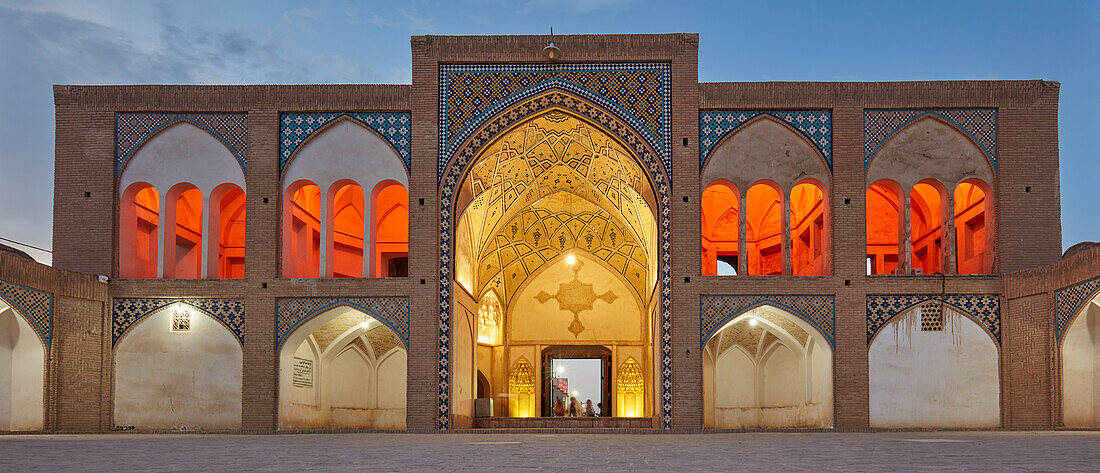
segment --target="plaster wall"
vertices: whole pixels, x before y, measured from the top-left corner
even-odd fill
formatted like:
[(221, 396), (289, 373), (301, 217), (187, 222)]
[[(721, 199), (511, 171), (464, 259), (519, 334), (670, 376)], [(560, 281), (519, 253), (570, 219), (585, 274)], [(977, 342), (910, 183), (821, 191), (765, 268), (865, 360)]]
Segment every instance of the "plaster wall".
[(245, 190), (244, 174), (236, 158), (228, 148), (209, 133), (187, 122), (182, 122), (170, 127), (151, 139), (130, 158), (119, 181), (119, 189), (124, 190), (135, 182), (145, 182), (155, 186), (162, 201), (171, 186), (183, 182), (190, 183), (202, 191), (205, 201), (219, 184), (232, 183)]
[(1065, 427), (1086, 428), (1100, 427), (1100, 306), (1094, 301), (1086, 306), (1069, 327), (1062, 341), (1063, 420)]
[(192, 310), (190, 332), (171, 332), (171, 308), (166, 308), (142, 320), (119, 340), (115, 353), (114, 417), (116, 425), (130, 425), (140, 430), (178, 429), (225, 430), (241, 428), (243, 355), (240, 343), (223, 325), (200, 312)]
[[(561, 289), (574, 279), (574, 267), (561, 259), (551, 263), (547, 268), (530, 279), (514, 298), (511, 309), (507, 311), (506, 325), (510, 341), (514, 343), (528, 343), (544, 341), (595, 342), (611, 343), (628, 341), (636, 344), (644, 342), (646, 320), (643, 309), (630, 286), (614, 273), (583, 254), (576, 253), (576, 264), (580, 268), (576, 275), (580, 283), (593, 285), (590, 290), (598, 296), (611, 292), (615, 298), (607, 303), (608, 298), (591, 300), (591, 309), (581, 311), (578, 316), (585, 329), (576, 335), (568, 330), (573, 320), (573, 313), (560, 307), (560, 303), (574, 302), (573, 297)], [(551, 298), (560, 292), (561, 299)]]
[(971, 319), (945, 306), (943, 310), (944, 326), (943, 331), (922, 331), (919, 310), (912, 310), (896, 317), (878, 332), (869, 349), (869, 420), (871, 428), (995, 428), (1000, 426), (1000, 395), (998, 350), (991, 337)]
[(45, 350), (38, 336), (28, 323), (12, 308), (6, 307), (0, 301), (0, 430), (23, 431), (41, 430), (43, 426), (43, 412), (44, 372)]
[(920, 180), (929, 178), (936, 179), (951, 190), (959, 183), (970, 178), (978, 178), (990, 185), (994, 183), (991, 166), (985, 154), (968, 138), (955, 128), (936, 118), (925, 117), (897, 132), (877, 150), (868, 167), (865, 180), (869, 184), (881, 179), (891, 179), (907, 191)]
[(817, 150), (804, 138), (786, 126), (765, 116), (741, 127), (712, 151), (702, 173), (701, 184), (705, 186), (719, 179), (725, 179), (736, 185), (739, 192), (743, 195), (753, 183), (762, 180), (772, 180), (789, 194), (794, 185), (803, 179), (812, 178), (828, 185), (830, 176), (827, 166)]

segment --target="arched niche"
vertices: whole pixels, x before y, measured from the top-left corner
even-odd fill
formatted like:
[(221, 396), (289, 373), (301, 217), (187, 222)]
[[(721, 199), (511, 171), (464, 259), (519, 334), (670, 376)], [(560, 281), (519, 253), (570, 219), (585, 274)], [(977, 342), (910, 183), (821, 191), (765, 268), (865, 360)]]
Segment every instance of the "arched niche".
[[(217, 232), (211, 233), (208, 228), (212, 222), (203, 219), (199, 224), (201, 240), (196, 243), (195, 255), (196, 269), (179, 272), (173, 258), (176, 252), (174, 225), (167, 218), (175, 215), (179, 195), (172, 192), (183, 184), (196, 190), (200, 207), (196, 212), (207, 219), (219, 217), (221, 190), (228, 185), (234, 186), (243, 192), (246, 188), (243, 169), (232, 151), (220, 140), (201, 128), (185, 120), (181, 120), (165, 129), (141, 145), (127, 161), (118, 181), (120, 228), (118, 249), (119, 253), (119, 277), (154, 277), (219, 278), (221, 273), (217, 258), (219, 244)], [(148, 185), (161, 193), (156, 214), (161, 217), (161, 225), (155, 230), (159, 232), (157, 270), (156, 275), (149, 276), (146, 271), (135, 271), (134, 261), (147, 258), (141, 255), (134, 255), (134, 233), (129, 226), (134, 220), (134, 197), (132, 190)], [(210, 197), (219, 193), (217, 201)]]
[(156, 188), (144, 182), (135, 182), (124, 189), (120, 201), (119, 234), (119, 262), (118, 277), (123, 278), (148, 279), (157, 278), (159, 274), (161, 209), (161, 197)]
[(882, 179), (871, 184), (867, 189), (865, 199), (867, 275), (885, 275), (897, 273), (904, 261), (900, 248), (904, 247), (902, 239), (906, 233), (904, 219), (906, 202), (903, 198), (904, 193), (897, 183), (888, 179)]
[[(173, 304), (144, 317), (122, 334), (114, 347), (114, 424), (132, 427), (139, 430), (234, 430), (241, 429), (243, 357), (242, 346), (237, 337), (219, 321), (202, 311), (184, 304)], [(178, 320), (185, 315), (188, 322), (185, 330)]]
[(35, 431), (44, 429), (44, 394), (46, 347), (39, 335), (21, 312), (2, 298), (0, 298), (0, 431)]
[(1081, 308), (1070, 322), (1060, 341), (1061, 367), (1062, 422), (1065, 427), (1074, 428), (1100, 428), (1100, 293)]
[(701, 202), (702, 275), (736, 275), (739, 267), (740, 215), (740, 194), (735, 185), (723, 179), (712, 182), (703, 190)]
[(338, 306), (312, 317), (297, 327), (283, 342), (279, 349), (279, 430), (404, 430), (406, 423), (407, 350), (404, 343), (390, 327), (373, 316), (355, 308)]
[(822, 333), (799, 317), (775, 306), (762, 304), (729, 320), (713, 333), (704, 345), (703, 362), (704, 427), (722, 429), (768, 428), (831, 428), (833, 424), (832, 347)]
[(966, 313), (952, 306), (933, 301), (920, 304), (892, 318), (871, 339), (869, 349), (869, 391), (870, 427), (875, 428), (995, 428), (1000, 426), (1000, 392), (998, 347), (993, 336)]
[[(363, 241), (373, 241), (375, 226), (375, 199), (378, 195), (372, 191), (382, 182), (393, 181), (408, 189), (408, 175), (402, 160), (388, 143), (374, 131), (348, 117), (341, 117), (311, 136), (287, 161), (282, 177), (285, 206), (287, 202), (286, 195), (295, 191), (299, 182), (307, 181), (317, 185), (324, 200), (321, 204), (319, 227), (323, 242), (320, 252), (320, 277), (335, 277), (334, 261), (338, 258), (334, 248), (334, 212), (336, 192), (350, 182), (356, 184), (371, 200), (364, 203), (361, 218)], [(376, 276), (374, 262), (377, 258), (365, 243), (362, 250), (362, 267), (357, 277)], [(291, 240), (292, 229), (288, 225), (288, 219), (284, 217), (283, 238), (284, 249), (283, 254), (287, 257), (286, 243)], [(284, 216), (290, 211), (284, 207)], [(284, 274), (287, 265), (284, 259)]]

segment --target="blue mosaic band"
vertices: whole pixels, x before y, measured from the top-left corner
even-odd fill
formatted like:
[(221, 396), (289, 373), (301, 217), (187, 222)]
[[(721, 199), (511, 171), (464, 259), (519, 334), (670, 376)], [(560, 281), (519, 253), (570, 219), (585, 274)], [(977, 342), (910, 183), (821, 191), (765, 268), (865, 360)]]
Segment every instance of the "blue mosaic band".
[(671, 168), (671, 156), (669, 138), (670, 116), (670, 65), (666, 63), (620, 63), (616, 64), (481, 64), (440, 66), (439, 125), (439, 158), (437, 175), (440, 180), (458, 148), (485, 123), (500, 113), (531, 97), (552, 90), (566, 91), (610, 112), (636, 129), (658, 155), (666, 170)]
[(51, 345), (53, 304), (53, 297), (51, 293), (15, 284), (0, 281), (0, 297), (6, 301), (20, 314), (29, 321), (47, 347)]
[(831, 346), (835, 348), (835, 301), (832, 295), (773, 295), (705, 295), (700, 297), (700, 346), (704, 345), (725, 323), (753, 309), (763, 306), (771, 306), (796, 315), (812, 325), (825, 337)]
[(908, 110), (864, 110), (864, 158), (866, 170), (876, 151), (893, 135), (907, 125), (929, 115), (934, 115), (948, 122), (966, 134), (975, 141), (987, 156), (995, 172), (997, 168), (997, 110), (990, 108), (969, 108), (965, 109), (930, 109)]
[(1001, 332), (1000, 297), (996, 295), (950, 294), (925, 294), (923, 295), (868, 295), (866, 300), (867, 320), (867, 340), (869, 345), (877, 332), (896, 316), (926, 301), (938, 301), (955, 308), (973, 319), (986, 329), (995, 339), (1000, 346)]
[(197, 310), (211, 317), (223, 325), (243, 344), (245, 331), (244, 322), (245, 305), (243, 301), (234, 299), (195, 298), (113, 298), (112, 317), (113, 321), (112, 344), (117, 345), (120, 339), (134, 326), (144, 318), (167, 307), (178, 304), (187, 306)]
[(710, 154), (718, 143), (726, 136), (732, 133), (741, 126), (760, 116), (769, 116), (786, 123), (806, 137), (820, 153), (831, 173), (833, 167), (832, 158), (832, 127), (830, 110), (754, 110), (722, 110), (720, 111), (700, 111), (699, 119), (700, 171), (704, 167)]
[(279, 298), (276, 307), (276, 348), (280, 348), (289, 335), (299, 326), (313, 317), (338, 307), (348, 307), (360, 310), (390, 327), (398, 335), (407, 349), (409, 341), (409, 302), (407, 297), (377, 297), (345, 298), (304, 297), (300, 298)]
[(280, 115), (280, 173), (284, 170), (288, 162), (301, 145), (327, 125), (342, 117), (346, 117), (374, 131), (389, 144), (400, 158), (407, 172), (410, 168), (411, 152), (411, 112), (343, 112), (341, 113), (285, 113)]
[(236, 157), (243, 170), (247, 175), (248, 140), (247, 142), (248, 118), (247, 113), (117, 113), (116, 118), (116, 178), (120, 176), (126, 164), (136, 151), (150, 139), (161, 132), (181, 122), (188, 122), (206, 131), (223, 143)]
[(1100, 278), (1096, 278), (1061, 289), (1056, 292), (1056, 339), (1060, 341), (1073, 318), (1079, 313), (1082, 307), (1100, 293)]

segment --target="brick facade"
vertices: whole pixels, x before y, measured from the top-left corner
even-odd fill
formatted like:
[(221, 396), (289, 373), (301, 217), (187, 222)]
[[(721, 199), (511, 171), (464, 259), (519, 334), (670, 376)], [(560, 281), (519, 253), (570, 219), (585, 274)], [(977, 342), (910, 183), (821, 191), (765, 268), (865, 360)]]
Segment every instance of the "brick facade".
[[(1100, 248), (1061, 261), (1057, 125), (1058, 83), (1040, 81), (964, 81), (868, 83), (810, 82), (698, 83), (698, 38), (697, 34), (558, 36), (563, 62), (661, 62), (670, 64), (671, 223), (672, 427), (675, 431), (699, 430), (703, 422), (699, 303), (701, 295), (744, 294), (821, 294), (835, 297), (834, 405), (837, 430), (868, 430), (868, 346), (866, 336), (867, 294), (1002, 294), (1003, 343), (1001, 348), (1002, 420), (1004, 428), (1048, 428), (1058, 426), (1058, 354), (1054, 336), (1054, 291), (1100, 275)], [(406, 426), (412, 431), (436, 430), (439, 393), (438, 261), (440, 196), (437, 177), (439, 146), (439, 65), (455, 63), (540, 63), (545, 36), (459, 37), (416, 36), (412, 38), (412, 85), (202, 86), (55, 86), (56, 150), (53, 269), (0, 255), (0, 280), (45, 290), (57, 296), (53, 325), (57, 335), (48, 357), (46, 430), (54, 431), (100, 431), (112, 428), (112, 369), (110, 299), (128, 297), (200, 297), (245, 300), (243, 431), (268, 432), (277, 427), (277, 356), (274, 343), (276, 298), (398, 296), (410, 298)], [(981, 108), (997, 109), (996, 236), (995, 276), (865, 276), (865, 190), (863, 110), (870, 109)], [(245, 280), (115, 280), (102, 285), (92, 275), (117, 276), (118, 193), (115, 172), (115, 114), (125, 112), (231, 112), (248, 114), (247, 230)], [(700, 270), (699, 110), (829, 110), (832, 114), (832, 178), (827, 195), (831, 209), (832, 276), (700, 276)], [(383, 279), (280, 279), (280, 112), (412, 112), (409, 277)]]

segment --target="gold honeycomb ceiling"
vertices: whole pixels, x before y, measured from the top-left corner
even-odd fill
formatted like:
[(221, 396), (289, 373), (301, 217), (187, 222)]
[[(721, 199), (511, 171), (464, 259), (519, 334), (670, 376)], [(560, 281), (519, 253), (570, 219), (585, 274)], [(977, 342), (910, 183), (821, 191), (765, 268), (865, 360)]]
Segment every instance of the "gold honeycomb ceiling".
[(506, 303), (526, 278), (562, 253), (571, 250), (585, 251), (605, 262), (628, 281), (645, 301), (654, 281), (656, 265), (656, 241), (652, 191), (643, 171), (625, 148), (601, 130), (569, 114), (554, 110), (537, 116), (502, 134), (481, 153), (462, 185), (459, 201), (469, 202), (460, 219), (460, 239), (469, 234), (476, 263), (475, 288), (469, 288), (477, 294), (492, 286)]

